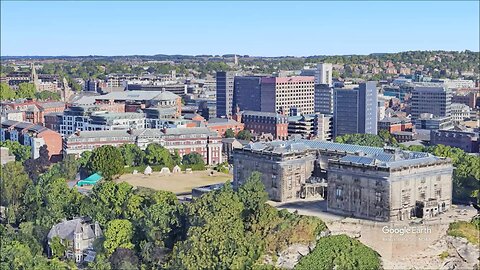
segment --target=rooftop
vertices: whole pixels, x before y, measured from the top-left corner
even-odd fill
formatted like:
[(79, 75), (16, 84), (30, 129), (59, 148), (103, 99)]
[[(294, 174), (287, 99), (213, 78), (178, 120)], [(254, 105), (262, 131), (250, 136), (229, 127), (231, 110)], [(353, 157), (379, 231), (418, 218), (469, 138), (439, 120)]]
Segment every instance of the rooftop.
[(94, 98), (97, 100), (133, 100), (137, 101), (150, 100), (175, 100), (181, 97), (169, 91), (123, 91), (121, 92), (112, 92), (105, 95), (97, 96)]
[(340, 162), (352, 164), (373, 165), (379, 167), (394, 168), (416, 164), (425, 164), (435, 162), (442, 159), (427, 153), (407, 151), (393, 148), (384, 148), (363, 146), (347, 144), (336, 143), (325, 141), (320, 141), (299, 139), (299, 140), (260, 142), (252, 143), (242, 148), (245, 150), (271, 153), (276, 154), (301, 153), (310, 150), (317, 150), (331, 152), (337, 152), (347, 154), (338, 160)]

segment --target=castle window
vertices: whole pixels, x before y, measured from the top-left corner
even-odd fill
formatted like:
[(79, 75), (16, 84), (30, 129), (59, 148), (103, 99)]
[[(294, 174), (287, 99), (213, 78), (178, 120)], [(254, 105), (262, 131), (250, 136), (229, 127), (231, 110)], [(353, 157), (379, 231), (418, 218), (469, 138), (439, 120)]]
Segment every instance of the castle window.
[(375, 192), (375, 199), (377, 203), (380, 203), (382, 200), (382, 196), (381, 192)]

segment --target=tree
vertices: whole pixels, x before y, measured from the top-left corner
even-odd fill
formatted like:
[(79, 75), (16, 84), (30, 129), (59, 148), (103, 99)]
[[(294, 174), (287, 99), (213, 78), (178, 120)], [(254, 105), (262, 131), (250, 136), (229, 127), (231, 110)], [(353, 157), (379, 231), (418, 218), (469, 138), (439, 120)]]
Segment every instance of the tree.
[(226, 130), (224, 134), (224, 137), (227, 138), (234, 138), (235, 136), (235, 135), (234, 131), (230, 128)]
[(250, 141), (252, 137), (251, 132), (248, 130), (243, 130), (239, 132), (238, 131), (237, 138), (237, 139)]
[(117, 184), (110, 181), (102, 182), (94, 186), (92, 193), (84, 203), (82, 208), (83, 214), (91, 217), (102, 225), (106, 225), (111, 220), (127, 217), (126, 212), (135, 212), (128, 209), (126, 203), (130, 202), (129, 199), (132, 194), (132, 186), (125, 182)]
[(175, 149), (173, 154), (172, 155), (172, 159), (174, 164), (176, 165), (180, 165), (182, 160), (182, 158), (181, 158), (177, 149)]
[(42, 91), (40, 92), (36, 92), (35, 94), (35, 98), (39, 100), (44, 100), (44, 101), (48, 100), (57, 101), (61, 100), (61, 95), (55, 92), (47, 91)]
[(112, 254), (117, 248), (133, 249), (134, 245), (131, 242), (133, 235), (133, 227), (131, 222), (127, 220), (119, 219), (115, 219), (108, 222), (104, 236), (105, 236), (104, 248), (108, 254)]
[(65, 156), (63, 160), (59, 163), (58, 164), (60, 171), (63, 172), (63, 175), (66, 179), (71, 180), (75, 179), (75, 178), (80, 166), (79, 162), (75, 157), (73, 154), (70, 154)]
[(170, 249), (172, 248), (178, 237), (181, 225), (181, 220), (179, 207), (177, 198), (173, 193), (164, 191), (157, 191), (152, 196), (155, 202), (146, 209), (145, 214), (144, 225), (142, 226), (145, 230), (147, 240), (156, 246), (161, 247), (166, 247)]
[(32, 183), (20, 162), (10, 162), (2, 166), (0, 182), (1, 189), (0, 193), (1, 195), (1, 204), (7, 207), (7, 218), (9, 223), (14, 223), (21, 219), (24, 211), (23, 202), (23, 195), (27, 189)]
[(347, 144), (352, 144), (365, 146), (380, 147), (384, 147), (385, 142), (380, 136), (372, 134), (347, 134), (345, 135), (336, 137), (335, 142)]
[(243, 205), (237, 195), (232, 189), (230, 185), (226, 185), (221, 190), (205, 194), (188, 206), (188, 217), (190, 225), (188, 229), (185, 241), (179, 242), (174, 246), (170, 263), (173, 269), (249, 269), (261, 254), (257, 247), (261, 246), (258, 239), (254, 238), (252, 234), (247, 234), (245, 230), (241, 215), (243, 211)]
[(119, 149), (113, 146), (108, 145), (104, 145), (94, 150), (88, 164), (88, 168), (90, 172), (99, 172), (106, 180), (110, 180), (117, 175), (121, 174), (123, 167), (124, 161), (121, 153)]
[(4, 83), (0, 83), (0, 100), (9, 100), (14, 99), (16, 95), (14, 91), (10, 87), (8, 84)]
[(183, 156), (182, 161), (183, 164), (190, 167), (195, 170), (204, 170), (205, 168), (205, 163), (203, 159), (202, 155), (196, 152), (192, 152)]
[(251, 216), (262, 212), (262, 209), (268, 199), (268, 194), (265, 190), (265, 187), (261, 180), (261, 173), (257, 172), (253, 172), (244, 184), (240, 187), (238, 192), (240, 199), (244, 205), (245, 208), (244, 213), (244, 217), (247, 219), (255, 218)]
[(40, 174), (45, 172), (48, 167), (49, 167), (51, 163), (49, 159), (49, 153), (47, 147), (47, 145), (44, 145), (40, 147), (39, 152), (39, 157), (36, 159), (29, 159), (25, 161), (25, 167), (26, 171), (31, 179), (35, 182), (36, 182)]
[(0, 146), (4, 147), (9, 148), (10, 154), (14, 155), (16, 161), (23, 162), (30, 158), (31, 154), (31, 147), (22, 145), (18, 142), (17, 141), (5, 140), (7, 141), (0, 142)]
[(145, 159), (148, 165), (161, 165), (167, 167), (172, 167), (173, 165), (173, 161), (172, 157), (170, 153), (167, 149), (160, 145), (156, 143), (152, 143), (147, 146), (147, 147), (145, 151)]
[(124, 159), (124, 164), (127, 166), (137, 166), (142, 165), (144, 160), (145, 154), (137, 145), (133, 144), (125, 144), (120, 147), (120, 150)]
[(32, 99), (35, 98), (36, 88), (35, 90), (35, 85), (32, 83), (20, 83), (19, 86), (19, 88), (16, 93), (16, 97), (19, 98), (28, 98)]
[(117, 248), (110, 257), (109, 260), (113, 269), (132, 270), (138, 269), (139, 260), (134, 251), (128, 248)]
[(295, 268), (296, 270), (319, 269), (319, 270), (323, 269), (327, 270), (332, 269), (381, 269), (381, 262), (378, 253), (372, 249), (364, 245), (360, 241), (351, 238), (345, 235), (337, 235), (324, 237), (319, 239), (315, 248), (311, 253), (306, 256), (301, 258)]
[(79, 160), (78, 158), (78, 162), (81, 168), (87, 168), (88, 164), (90, 163), (90, 159), (92, 155), (92, 152), (90, 151), (86, 151), (81, 154)]
[(59, 259), (63, 258), (66, 250), (66, 247), (62, 244), (61, 239), (57, 236), (56, 236), (52, 238), (50, 243), (50, 247), (52, 251), (52, 256)]

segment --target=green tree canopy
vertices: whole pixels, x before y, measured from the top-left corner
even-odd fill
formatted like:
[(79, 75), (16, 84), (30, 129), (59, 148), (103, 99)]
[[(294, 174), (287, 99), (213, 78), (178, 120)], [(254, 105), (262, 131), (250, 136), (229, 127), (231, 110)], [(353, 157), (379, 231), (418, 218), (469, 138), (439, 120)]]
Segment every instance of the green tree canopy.
[(1, 173), (0, 184), (1, 204), (7, 207), (7, 219), (9, 223), (14, 223), (19, 220), (20, 220), (25, 210), (23, 202), (23, 196), (25, 192), (32, 183), (20, 162), (10, 162), (2, 166)]
[(294, 269), (298, 270), (323, 269), (327, 270), (334, 269), (381, 269), (381, 262), (378, 253), (372, 249), (364, 245), (360, 242), (345, 235), (337, 235), (333, 236), (323, 237), (319, 239), (315, 248), (311, 253), (301, 259)]
[(91, 158), (89, 160), (88, 168), (90, 172), (100, 172), (103, 177), (108, 180), (112, 180), (112, 178), (122, 173), (124, 161), (121, 152), (118, 148), (109, 145), (105, 145), (100, 147), (93, 150)]
[(238, 131), (237, 138), (237, 139), (244, 140), (249, 140), (247, 141), (251, 140), (252, 136), (250, 131), (248, 130), (243, 130), (239, 132)]
[(145, 159), (147, 164), (152, 165), (161, 165), (167, 167), (173, 167), (174, 162), (173, 161), (172, 156), (168, 150), (162, 146), (156, 143), (152, 143), (147, 146), (147, 147), (145, 151)]
[(31, 156), (31, 147), (22, 145), (18, 142), (17, 141), (5, 140), (7, 141), (0, 142), (0, 146), (4, 147), (9, 148), (10, 154), (14, 155), (16, 161), (23, 162), (30, 158)]
[(124, 164), (127, 166), (138, 166), (143, 164), (145, 156), (145, 154), (137, 145), (133, 144), (125, 144), (120, 147), (120, 150), (124, 159)]
[(15, 98), (16, 96), (15, 91), (12, 89), (11, 89), (9, 85), (5, 83), (0, 83), (0, 100), (11, 100)]
[(53, 101), (57, 101), (61, 100), (61, 98), (60, 94), (55, 92), (49, 91), (43, 91), (39, 92), (36, 92), (35, 94), (35, 98), (39, 100), (45, 101), (49, 100)]
[(134, 246), (131, 242), (133, 235), (133, 227), (131, 222), (127, 220), (121, 219), (114, 219), (116, 220), (109, 221), (106, 228), (104, 236), (105, 236), (104, 248), (108, 254), (111, 254), (118, 248), (134, 249)]
[(383, 147), (386, 143), (380, 136), (371, 134), (347, 134), (345, 135), (336, 137), (335, 142), (347, 144), (352, 144), (366, 146), (379, 147)]
[(32, 83), (20, 83), (19, 86), (19, 88), (16, 93), (16, 97), (19, 98), (28, 98), (32, 99), (35, 98), (36, 88), (35, 90), (35, 85)]
[(234, 131), (230, 128), (226, 130), (224, 134), (224, 137), (227, 138), (234, 138), (235, 136), (235, 135)]
[(191, 153), (184, 155), (182, 159), (182, 163), (187, 166), (190, 167), (195, 170), (204, 170), (205, 168), (205, 163), (202, 155), (196, 152), (191, 152)]

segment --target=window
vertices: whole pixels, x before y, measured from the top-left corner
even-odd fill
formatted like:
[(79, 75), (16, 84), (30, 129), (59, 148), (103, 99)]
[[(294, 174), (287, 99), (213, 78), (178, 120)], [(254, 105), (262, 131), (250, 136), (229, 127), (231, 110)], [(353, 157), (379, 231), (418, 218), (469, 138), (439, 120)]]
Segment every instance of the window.
[(382, 200), (381, 192), (375, 192), (375, 201), (378, 203), (380, 203)]
[(339, 200), (343, 200), (343, 187), (339, 186), (336, 189), (336, 199)]

